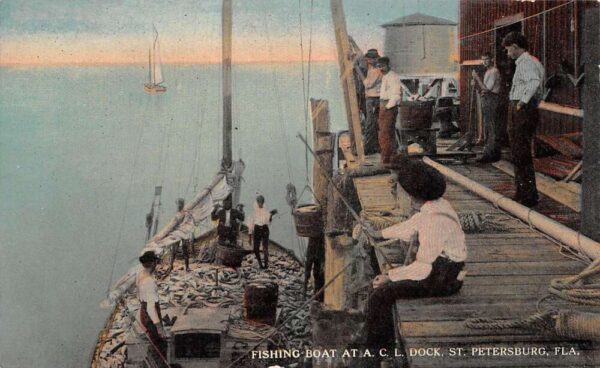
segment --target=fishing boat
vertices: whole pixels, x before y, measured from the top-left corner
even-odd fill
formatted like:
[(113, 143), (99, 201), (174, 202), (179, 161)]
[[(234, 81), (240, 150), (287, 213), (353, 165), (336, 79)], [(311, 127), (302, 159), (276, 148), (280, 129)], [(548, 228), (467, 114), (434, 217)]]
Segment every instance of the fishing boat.
[(160, 49), (159, 36), (158, 32), (154, 26), (154, 37), (153, 44), (148, 53), (148, 69), (149, 73), (148, 78), (148, 83), (144, 84), (144, 90), (149, 93), (161, 93), (166, 92), (167, 88), (162, 84), (164, 81), (162, 73), (161, 61), (160, 54)]
[[(310, 344), (310, 323), (309, 300), (305, 299), (302, 283), (304, 275), (301, 263), (294, 253), (273, 241), (269, 243), (271, 256), (268, 270), (260, 270), (253, 255), (246, 256), (237, 268), (228, 267), (220, 257), (216, 233), (210, 218), (213, 207), (231, 196), (234, 208), (239, 203), (244, 162), (240, 159), (234, 161), (232, 155), (231, 63), (232, 45), (232, 0), (223, 0), (223, 154), (220, 166), (211, 183), (194, 198), (166, 224), (147, 241), (141, 253), (151, 250), (162, 259), (156, 270), (159, 275), (158, 290), (168, 346), (165, 355), (150, 343), (138, 318), (140, 305), (134, 287), (136, 276), (142, 265), (135, 265), (113, 284), (103, 305), (113, 310), (100, 334), (91, 359), (91, 368), (116, 367), (210, 367), (219, 368), (244, 366), (251, 350), (259, 348), (263, 350), (269, 345), (282, 349), (291, 347), (304, 348)], [(186, 239), (199, 228), (209, 228), (202, 235), (196, 236), (192, 246), (193, 263), (188, 273), (177, 260), (174, 269), (166, 271), (169, 260), (177, 255), (171, 253), (171, 245)], [(159, 61), (156, 56), (151, 61), (150, 83), (144, 87), (147, 92), (164, 92), (167, 88), (158, 85), (162, 80)], [(251, 254), (249, 238), (243, 231), (237, 244), (243, 248), (242, 254)], [(160, 203), (161, 187), (156, 187), (155, 198)], [(156, 30), (154, 51), (158, 51), (158, 34)], [(282, 362), (265, 360), (265, 364)]]

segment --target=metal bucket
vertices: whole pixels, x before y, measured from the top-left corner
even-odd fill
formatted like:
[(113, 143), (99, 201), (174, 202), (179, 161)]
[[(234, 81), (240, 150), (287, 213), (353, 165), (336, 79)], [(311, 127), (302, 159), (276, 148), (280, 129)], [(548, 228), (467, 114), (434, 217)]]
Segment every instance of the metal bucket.
[(319, 237), (323, 232), (323, 226), (322, 211), (320, 206), (315, 204), (306, 204), (300, 206), (293, 210), (294, 219), (297, 235), (301, 237)]
[(430, 100), (426, 101), (403, 101), (399, 103), (400, 121), (401, 128), (406, 129), (427, 129), (431, 128), (432, 124), (433, 109), (436, 101)]
[(276, 318), (278, 295), (278, 285), (275, 283), (262, 283), (257, 282), (248, 284), (245, 288), (244, 297), (244, 306), (246, 318), (251, 321), (274, 325)]
[(235, 268), (240, 267), (243, 259), (247, 252), (243, 248), (235, 246), (227, 246), (217, 245), (215, 257), (215, 262), (222, 265)]

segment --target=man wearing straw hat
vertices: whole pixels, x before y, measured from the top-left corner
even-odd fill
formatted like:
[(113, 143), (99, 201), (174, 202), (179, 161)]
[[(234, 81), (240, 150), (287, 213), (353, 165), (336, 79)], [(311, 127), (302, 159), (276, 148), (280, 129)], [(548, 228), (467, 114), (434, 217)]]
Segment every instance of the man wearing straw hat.
[(448, 201), (442, 198), (446, 188), (446, 182), (441, 173), (419, 160), (412, 160), (405, 157), (397, 156), (392, 161), (392, 176), (410, 196), (414, 209), (419, 211), (407, 220), (379, 231), (368, 227), (367, 231), (373, 238), (396, 239), (409, 241), (414, 235), (418, 235), (419, 245), (415, 261), (407, 265), (394, 268), (383, 272), (374, 279), (373, 284), (374, 289), (368, 299), (366, 312), (367, 316), (366, 328), (367, 343), (370, 348), (379, 348), (388, 347), (393, 338), (393, 319), (391, 308), (397, 299), (442, 296), (456, 293), (462, 286), (462, 271), (467, 254), (465, 236), (456, 213)]

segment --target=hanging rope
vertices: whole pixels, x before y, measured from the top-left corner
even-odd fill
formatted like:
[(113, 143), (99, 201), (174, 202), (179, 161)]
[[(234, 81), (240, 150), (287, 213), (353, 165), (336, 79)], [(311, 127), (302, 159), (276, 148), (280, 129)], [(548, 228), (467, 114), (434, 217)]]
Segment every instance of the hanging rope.
[(107, 286), (106, 293), (108, 295), (112, 284), (117, 260), (117, 258), (123, 233), (124, 225), (129, 204), (130, 196), (135, 176), (135, 172), (138, 164), (139, 152), (144, 131), (145, 123), (144, 125), (145, 119), (140, 119), (140, 126), (138, 130), (140, 132), (135, 148), (134, 159), (132, 165), (132, 167), (129, 172), (131, 173), (128, 188), (126, 194), (125, 200), (125, 204), (119, 227), (117, 238), (115, 243), (114, 248), (112, 263), (109, 279)]
[(555, 10), (560, 8), (571, 4), (575, 2), (575, 0), (572, 0), (566, 3), (565, 3), (535, 14), (516, 20), (513, 22), (508, 24), (504, 24), (500, 26), (498, 26), (479, 32), (462, 37), (459, 39), (460, 41), (474, 37), (484, 34), (492, 32), (498, 29), (506, 27), (516, 23), (520, 23), (524, 21)]

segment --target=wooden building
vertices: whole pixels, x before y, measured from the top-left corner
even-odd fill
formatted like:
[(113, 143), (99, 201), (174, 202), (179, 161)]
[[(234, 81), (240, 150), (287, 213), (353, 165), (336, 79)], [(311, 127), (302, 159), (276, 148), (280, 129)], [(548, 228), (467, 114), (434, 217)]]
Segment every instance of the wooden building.
[(427, 75), (436, 74), (453, 75), (458, 71), (456, 39), (456, 23), (449, 20), (419, 13), (415, 13), (389, 22), (382, 25), (385, 30), (384, 49), (384, 54), (390, 58), (393, 70), (402, 75)]
[(582, 131), (583, 115), (581, 89), (583, 68), (582, 49), (585, 9), (599, 5), (597, 1), (577, 0), (524, 1), (520, 0), (460, 0), (459, 22), (460, 76), (461, 114), (461, 127), (464, 131), (468, 128), (469, 104), (469, 81), (471, 70), (481, 64), (480, 59), (482, 53), (488, 51), (494, 55), (499, 69), (509, 83), (514, 72), (514, 62), (509, 59), (501, 45), (503, 37), (511, 31), (520, 31), (527, 37), (531, 54), (539, 58), (546, 69), (545, 98), (540, 107), (538, 134), (555, 135)]

